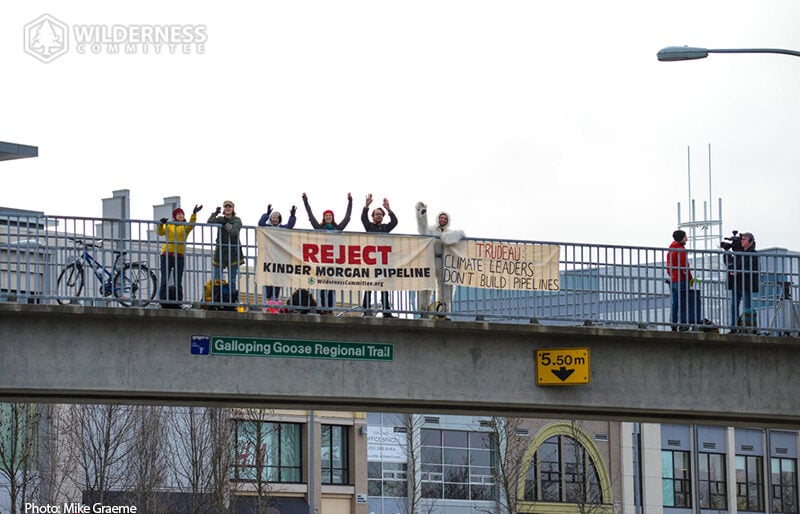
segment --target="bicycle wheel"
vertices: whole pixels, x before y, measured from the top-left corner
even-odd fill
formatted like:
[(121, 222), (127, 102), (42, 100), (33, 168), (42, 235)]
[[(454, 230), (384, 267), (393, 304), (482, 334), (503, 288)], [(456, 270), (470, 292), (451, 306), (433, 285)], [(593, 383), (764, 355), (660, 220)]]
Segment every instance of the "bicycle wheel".
[(57, 280), (56, 293), (57, 297), (56, 299), (58, 303), (63, 305), (73, 303), (75, 299), (80, 296), (84, 283), (84, 279), (83, 266), (76, 262), (67, 265), (60, 274)]
[(156, 276), (145, 264), (137, 263), (130, 263), (123, 266), (121, 270), (116, 272), (113, 279), (113, 292), (115, 297), (120, 304), (127, 307), (132, 305), (145, 306), (154, 298), (157, 290), (157, 280)]

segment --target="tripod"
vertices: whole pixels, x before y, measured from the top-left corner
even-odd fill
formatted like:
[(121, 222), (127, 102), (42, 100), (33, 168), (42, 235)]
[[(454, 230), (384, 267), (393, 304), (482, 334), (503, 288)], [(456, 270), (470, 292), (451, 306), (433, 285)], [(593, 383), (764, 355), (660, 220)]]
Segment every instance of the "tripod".
[(791, 282), (782, 282), (783, 288), (783, 292), (776, 305), (772, 319), (769, 326), (770, 329), (776, 329), (777, 335), (791, 336), (794, 333), (800, 333), (800, 317), (794, 304), (791, 300), (791, 289), (790, 291)]

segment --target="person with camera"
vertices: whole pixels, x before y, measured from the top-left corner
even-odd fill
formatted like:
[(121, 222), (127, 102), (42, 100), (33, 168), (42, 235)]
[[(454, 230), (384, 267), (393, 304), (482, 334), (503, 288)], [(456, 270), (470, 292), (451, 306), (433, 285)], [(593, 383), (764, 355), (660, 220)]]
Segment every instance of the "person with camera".
[[(745, 232), (737, 237), (731, 238), (732, 243), (725, 248), (733, 253), (726, 255), (726, 260), (728, 269), (727, 286), (731, 293), (731, 333), (738, 333), (737, 325), (755, 326), (756, 322), (752, 308), (752, 293), (759, 291), (759, 266), (754, 237), (751, 232)], [(739, 308), (741, 302), (743, 308), (742, 321), (739, 320)]]
[(688, 239), (686, 232), (682, 230), (674, 230), (673, 235), (673, 241), (669, 247), (667, 258), (667, 272), (670, 278), (671, 290), (671, 316), (672, 330), (689, 330), (687, 323), (698, 323), (696, 319), (690, 319), (690, 309), (695, 309), (690, 298), (689, 286), (694, 284), (695, 280), (691, 272), (685, 247)]

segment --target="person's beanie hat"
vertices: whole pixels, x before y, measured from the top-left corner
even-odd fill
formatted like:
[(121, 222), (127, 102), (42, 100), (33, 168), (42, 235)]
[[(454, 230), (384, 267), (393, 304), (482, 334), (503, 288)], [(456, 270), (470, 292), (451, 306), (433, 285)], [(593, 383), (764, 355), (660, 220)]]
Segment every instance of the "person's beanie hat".
[(679, 242), (681, 242), (686, 235), (686, 232), (682, 230), (675, 230), (673, 233), (673, 237), (674, 241)]
[(185, 213), (182, 208), (178, 207), (172, 211), (172, 215), (173, 219), (176, 219), (178, 214), (183, 214), (185, 217)]
[(330, 213), (333, 219), (335, 219), (334, 213), (332, 210), (328, 209), (323, 211), (323, 220), (327, 213)]

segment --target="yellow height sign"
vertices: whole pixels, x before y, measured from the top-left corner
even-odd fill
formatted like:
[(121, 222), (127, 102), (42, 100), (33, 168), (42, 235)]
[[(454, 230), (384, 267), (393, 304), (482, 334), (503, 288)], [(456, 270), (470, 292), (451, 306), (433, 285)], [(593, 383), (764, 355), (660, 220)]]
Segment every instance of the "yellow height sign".
[(589, 348), (570, 348), (568, 349), (540, 349), (536, 351), (537, 369), (536, 375), (537, 379), (537, 384), (542, 386), (584, 384), (589, 383), (590, 371)]

